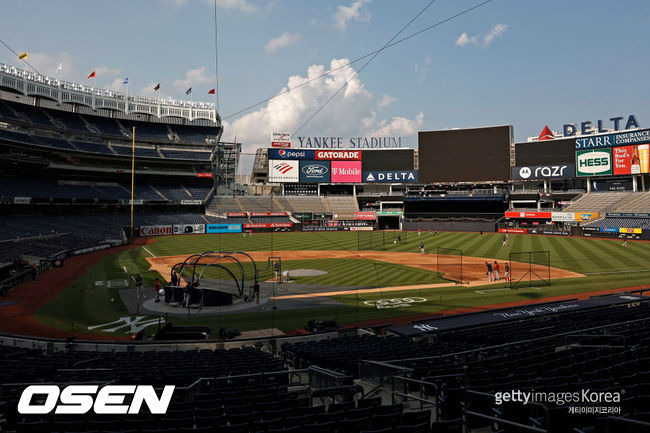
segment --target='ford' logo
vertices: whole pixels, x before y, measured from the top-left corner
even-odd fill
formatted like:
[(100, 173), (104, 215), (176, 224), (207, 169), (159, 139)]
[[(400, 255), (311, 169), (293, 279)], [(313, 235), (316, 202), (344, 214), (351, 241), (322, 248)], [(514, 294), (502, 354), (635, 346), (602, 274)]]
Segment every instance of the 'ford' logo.
[(327, 167), (319, 165), (311, 164), (303, 167), (302, 167), (301, 171), (306, 175), (321, 175), (321, 176), (327, 173), (328, 171)]

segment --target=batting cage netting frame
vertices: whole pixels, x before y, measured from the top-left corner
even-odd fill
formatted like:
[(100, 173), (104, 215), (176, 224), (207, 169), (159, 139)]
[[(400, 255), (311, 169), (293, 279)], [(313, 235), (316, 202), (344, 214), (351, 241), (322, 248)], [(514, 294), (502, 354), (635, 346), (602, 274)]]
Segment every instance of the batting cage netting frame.
[[(457, 249), (441, 247), (437, 247), (436, 256), (436, 270), (442, 278), (453, 281), (457, 284), (463, 284), (463, 253), (462, 249)], [(452, 259), (441, 260), (441, 255), (446, 257), (451, 257)], [(453, 259), (455, 257), (459, 257), (457, 261)]]
[(509, 285), (511, 289), (517, 289), (522, 287), (551, 286), (550, 257), (550, 250), (543, 250), (541, 251), (511, 252), (509, 256), (510, 278)]

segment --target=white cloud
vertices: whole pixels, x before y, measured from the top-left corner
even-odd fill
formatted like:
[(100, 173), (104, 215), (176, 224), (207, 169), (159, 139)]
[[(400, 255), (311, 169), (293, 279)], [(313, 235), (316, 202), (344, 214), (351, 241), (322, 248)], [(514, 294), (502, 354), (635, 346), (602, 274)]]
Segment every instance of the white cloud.
[(178, 91), (185, 91), (189, 88), (212, 82), (216, 82), (216, 75), (207, 75), (205, 66), (203, 66), (199, 68), (187, 70), (184, 77), (174, 80), (173, 85)]
[(368, 130), (367, 135), (378, 136), (398, 136), (405, 137), (415, 135), (423, 123), (424, 116), (423, 112), (419, 112), (414, 119), (410, 119), (403, 117), (393, 117), (390, 122), (386, 120), (377, 121), (376, 117), (373, 112), (373, 117), (364, 119), (364, 125)]
[(115, 91), (123, 91), (124, 87), (123, 83), (124, 79), (119, 77), (114, 79), (112, 83), (104, 86), (105, 89), (107, 89)]
[(159, 82), (150, 81), (150, 82), (143, 86), (140, 90), (136, 92), (137, 95), (142, 96), (161, 98), (165, 99), (165, 98), (169, 97), (168, 93), (164, 90), (166, 90), (163, 86), (157, 91), (154, 90), (154, 88)]
[(423, 84), (426, 78), (426, 76), (430, 69), (430, 68), (427, 66), (431, 64), (432, 60), (430, 56), (427, 56), (426, 60), (425, 61), (424, 66), (420, 66), (419, 64), (416, 64), (414, 68), (414, 72), (416, 73), (418, 83)]
[(494, 26), (488, 34), (484, 36), (483, 41), (483, 45), (486, 46), (490, 44), (496, 38), (500, 36), (507, 30), (508, 26), (509, 25), (501, 24), (496, 24), (498, 25)]
[[(42, 74), (52, 77), (58, 77), (57, 65), (62, 64), (62, 69), (60, 72), (61, 79), (69, 81), (79, 81), (78, 71), (77, 70), (79, 59), (65, 52), (61, 52), (56, 54), (50, 54), (39, 52), (29, 52), (28, 62)], [(15, 66), (19, 68), (29, 70), (29, 67), (21, 60), (15, 59)], [(88, 71), (86, 75), (92, 71)]]
[(486, 35), (481, 35), (469, 36), (465, 31), (456, 39), (455, 44), (461, 47), (470, 44), (485, 47), (492, 43), (495, 39), (499, 37), (508, 29), (508, 25), (504, 24), (496, 24)]
[(113, 77), (118, 75), (122, 72), (120, 68), (112, 68), (104, 66), (99, 66), (95, 68), (94, 69), (98, 78), (101, 77)]
[[(347, 64), (348, 59), (333, 59), (328, 67), (321, 65), (312, 65), (307, 70), (306, 76), (296, 75), (289, 77), (286, 87), (296, 89), (271, 100), (257, 110), (244, 115), (234, 120), (224, 122), (224, 140), (231, 140), (236, 136), (244, 145), (241, 170), (244, 174), (251, 168), (252, 158), (257, 148), (268, 147), (270, 134), (274, 131), (287, 131), (293, 133), (318, 109), (349, 80), (347, 88), (335, 97), (303, 128), (298, 132), (297, 136), (338, 136), (347, 137), (366, 136), (378, 132), (386, 132), (397, 133), (404, 137), (415, 134), (418, 125), (422, 123), (423, 115), (419, 114), (414, 120), (396, 116), (390, 120), (379, 119), (373, 109), (383, 102), (395, 100), (386, 94), (378, 101), (359, 79), (354, 68)], [(340, 68), (322, 78), (309, 82), (300, 88), (294, 88), (298, 85), (321, 75), (328, 69)], [(294, 143), (299, 143), (294, 133)]]
[(291, 33), (285, 32), (280, 36), (269, 40), (265, 47), (266, 52), (270, 53), (274, 52), (279, 49), (296, 43), (301, 39), (301, 35), (297, 33)]
[(457, 45), (462, 47), (470, 43), (473, 43), (472, 38), (470, 38), (466, 32), (463, 32), (457, 39), (455, 43)]
[(370, 21), (372, 14), (364, 7), (364, 3), (368, 3), (372, 0), (356, 0), (349, 6), (338, 6), (336, 13), (334, 15), (335, 26), (342, 30), (346, 29), (349, 21), (353, 20), (359, 22), (365, 22)]
[(387, 107), (398, 99), (387, 94), (382, 94), (382, 99), (378, 102), (378, 106), (379, 108), (383, 108)]

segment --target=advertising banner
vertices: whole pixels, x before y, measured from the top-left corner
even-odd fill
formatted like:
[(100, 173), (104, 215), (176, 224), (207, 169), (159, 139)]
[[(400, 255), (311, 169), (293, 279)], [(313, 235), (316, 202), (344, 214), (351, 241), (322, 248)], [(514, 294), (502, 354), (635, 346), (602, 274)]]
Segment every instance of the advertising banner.
[(526, 212), (508, 211), (504, 213), (506, 218), (527, 218), (548, 219), (552, 219), (552, 212)]
[(280, 160), (269, 160), (269, 179), (270, 183), (299, 182), (299, 160), (288, 160), (284, 161)]
[(14, 204), (29, 204), (31, 201), (31, 197), (14, 197)]
[(650, 213), (613, 213), (607, 212), (606, 215), (608, 217), (633, 217), (646, 218), (650, 218)]
[(418, 183), (418, 172), (414, 170), (400, 170), (398, 171), (363, 171), (363, 183)]
[(265, 228), (290, 228), (292, 227), (292, 223), (250, 223), (246, 224), (242, 224), (244, 229)]
[(206, 233), (242, 233), (242, 224), (206, 224)]
[(612, 152), (611, 148), (604, 148), (606, 149), (594, 150), (580, 150), (576, 152), (576, 173), (577, 177), (594, 176), (611, 175), (613, 170), (612, 157)]
[(349, 226), (349, 231), (373, 231), (374, 229), (374, 227), (368, 226), (351, 226), (350, 228)]
[(270, 148), (272, 149), (268, 149), (268, 159), (291, 159), (295, 160), (302, 159), (307, 159), (311, 160), (315, 159), (315, 151), (311, 150), (284, 149), (274, 149)]
[(516, 166), (511, 168), (511, 178), (514, 180), (541, 179), (550, 179), (571, 178), (575, 176), (575, 167), (573, 163), (567, 163), (565, 164), (561, 164), (541, 166)]
[(374, 212), (355, 212), (354, 219), (357, 220), (376, 220), (376, 213)]
[(615, 175), (645, 174), (650, 172), (650, 144), (645, 144), (615, 147), (613, 149), (613, 160), (614, 162), (613, 173)]
[(199, 200), (181, 200), (181, 205), (201, 205), (203, 201)]
[(636, 234), (640, 234), (642, 233), (642, 229), (640, 228), (620, 228), (619, 231), (621, 233)]
[(602, 148), (635, 144), (647, 142), (650, 142), (650, 129), (612, 134), (575, 139), (575, 150), (585, 149)]
[(250, 212), (250, 217), (283, 217), (287, 216), (287, 212)]
[(300, 170), (299, 177), (300, 182), (311, 183), (329, 183), (331, 172), (330, 161), (301, 160), (299, 166)]
[(174, 234), (188, 234), (197, 233), (201, 234), (205, 233), (205, 224), (182, 224), (180, 225), (174, 225), (173, 230)]
[(619, 228), (613, 227), (600, 227), (600, 231), (603, 232), (613, 233), (617, 233), (619, 232)]
[(196, 175), (196, 177), (203, 178), (211, 178), (213, 177), (213, 173), (211, 172), (197, 172)]
[(245, 217), (247, 216), (246, 212), (228, 212), (227, 214), (226, 212), (226, 217)]
[(315, 159), (322, 160), (362, 160), (362, 151), (356, 150), (316, 150), (315, 153)]
[(140, 236), (152, 236), (169, 235), (173, 234), (173, 225), (157, 225), (153, 226), (140, 226)]
[(506, 233), (521, 234), (525, 234), (527, 233), (526, 229), (513, 229), (501, 228), (497, 230), (500, 232), (498, 233)]
[(361, 183), (362, 179), (361, 161), (331, 161), (331, 183)]
[(587, 221), (593, 219), (595, 219), (599, 217), (599, 213), (594, 212), (590, 213), (586, 212), (577, 212), (579, 213), (575, 213), (575, 221)]
[(552, 212), (552, 215), (551, 220), (555, 222), (574, 222), (576, 218), (576, 214), (571, 212)]
[(291, 134), (287, 132), (273, 132), (271, 139), (271, 147), (287, 148), (291, 147)]

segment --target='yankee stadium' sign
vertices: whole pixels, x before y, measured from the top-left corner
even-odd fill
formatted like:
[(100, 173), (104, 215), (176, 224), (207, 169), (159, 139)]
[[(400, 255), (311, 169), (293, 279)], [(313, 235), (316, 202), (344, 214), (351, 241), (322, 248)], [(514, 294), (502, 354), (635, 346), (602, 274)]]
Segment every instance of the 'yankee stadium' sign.
[(299, 147), (304, 148), (333, 149), (337, 148), (346, 149), (361, 149), (365, 148), (369, 149), (390, 148), (402, 148), (402, 137), (350, 137), (346, 139), (343, 137), (312, 137), (298, 136)]
[(402, 170), (400, 171), (364, 171), (362, 179), (364, 183), (418, 183), (418, 172), (413, 170)]

